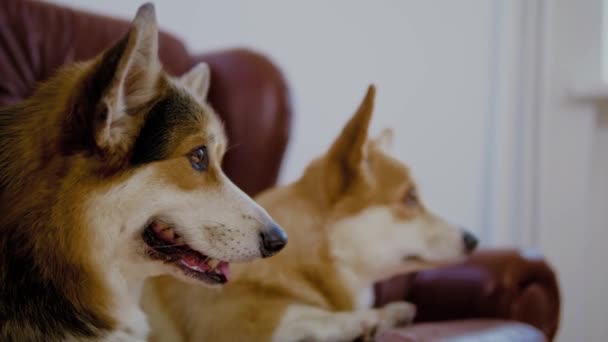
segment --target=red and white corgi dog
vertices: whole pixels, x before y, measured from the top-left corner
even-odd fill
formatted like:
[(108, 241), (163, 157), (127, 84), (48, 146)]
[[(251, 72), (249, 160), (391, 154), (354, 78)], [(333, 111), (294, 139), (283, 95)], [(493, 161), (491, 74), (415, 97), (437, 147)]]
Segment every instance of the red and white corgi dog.
[(171, 332), (172, 340), (229, 342), (236, 341), (352, 341), (362, 336), (370, 337), (387, 328), (410, 321), (416, 310), (410, 303), (398, 302), (376, 309), (372, 308), (374, 283), (392, 276), (462, 259), (476, 247), (477, 241), (473, 235), (443, 220), (424, 206), (416, 190), (416, 186), (407, 167), (384, 151), (390, 139), (389, 132), (374, 140), (368, 139), (368, 128), (372, 113), (375, 90), (372, 85), (357, 111), (325, 155), (313, 161), (307, 168), (301, 178), (292, 184), (270, 189), (256, 199), (286, 230), (290, 237), (290, 244), (276, 257), (235, 267), (235, 280), (219, 291), (197, 288), (166, 277), (154, 280), (143, 298), (155, 298), (156, 306), (145, 308), (150, 316), (153, 334), (160, 341)]

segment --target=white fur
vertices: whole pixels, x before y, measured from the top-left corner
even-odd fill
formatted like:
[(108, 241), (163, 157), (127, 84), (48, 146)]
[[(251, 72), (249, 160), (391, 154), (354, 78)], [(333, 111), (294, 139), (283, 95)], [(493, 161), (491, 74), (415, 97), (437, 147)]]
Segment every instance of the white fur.
[(392, 208), (387, 206), (376, 206), (364, 210), (358, 214), (341, 220), (331, 227), (329, 238), (331, 251), (338, 263), (340, 273), (347, 279), (346, 283), (359, 285), (353, 295), (357, 298), (361, 291), (368, 288), (378, 281), (399, 274), (411, 271), (412, 264), (404, 261), (407, 256), (416, 256), (426, 261), (433, 262), (455, 261), (464, 256), (464, 248), (461, 230), (430, 214), (419, 215), (410, 220), (400, 218), (394, 213)]
[(206, 63), (202, 62), (195, 66), (189, 71), (185, 74), (179, 78), (179, 83), (181, 83), (184, 88), (188, 90), (191, 94), (193, 96), (201, 102), (206, 101), (208, 93), (210, 86), (210, 81), (211, 75), (209, 67)]
[(273, 341), (351, 341), (369, 332), (372, 327), (379, 331), (413, 319), (416, 310), (412, 304), (401, 302), (390, 304), (380, 309), (371, 309), (374, 301), (373, 284), (377, 281), (413, 270), (421, 265), (403, 260), (408, 256), (415, 256), (431, 262), (453, 261), (465, 256), (461, 230), (426, 212), (410, 220), (398, 217), (390, 206), (378, 206), (368, 208), (357, 214), (343, 219), (328, 227), (330, 249), (337, 263), (337, 273), (343, 280), (355, 301), (355, 310), (351, 312), (332, 312), (319, 308), (302, 305), (291, 305), (285, 313), (273, 335)]
[(382, 131), (373, 141), (379, 149), (385, 152), (389, 152), (392, 147), (394, 138), (394, 133), (392, 129), (390, 128), (386, 128), (382, 130)]
[(136, 336), (129, 332), (121, 330), (116, 330), (105, 336), (100, 338), (97, 337), (93, 338), (87, 338), (71, 336), (68, 336), (62, 341), (67, 342), (144, 342), (147, 340), (146, 337)]
[(149, 333), (149, 329), (146, 317), (144, 313), (139, 306), (139, 300), (143, 286), (144, 276), (138, 276), (126, 277), (127, 272), (133, 272), (133, 269), (122, 270), (119, 264), (109, 272), (106, 278), (110, 285), (115, 295), (114, 300), (114, 316), (120, 324), (118, 330), (124, 333), (128, 332), (129, 336), (134, 338), (145, 339)]
[(368, 308), (372, 307), (375, 301), (375, 295), (373, 286), (370, 286), (366, 288), (365, 287), (358, 289), (357, 294), (357, 296), (355, 302), (355, 309), (361, 309)]
[(348, 312), (331, 312), (320, 308), (297, 304), (289, 306), (273, 335), (272, 341), (279, 342), (305, 341), (318, 342), (349, 342), (366, 335), (381, 331), (412, 320), (415, 314), (415, 307), (411, 304), (404, 302), (396, 302), (379, 309), (366, 309)]
[[(111, 246), (102, 257), (113, 258), (120, 254), (120, 259), (139, 261), (141, 255), (140, 232), (151, 217), (157, 217), (169, 222), (190, 246), (213, 258), (234, 262), (248, 261), (261, 256), (259, 249), (259, 234), (261, 229), (271, 222), (267, 213), (225, 177), (221, 175), (221, 182), (214, 187), (192, 190), (181, 190), (174, 184), (163, 182), (154, 165), (144, 167), (127, 181), (114, 187), (108, 192), (92, 196), (88, 206), (89, 220), (94, 226), (94, 230), (100, 233), (100, 246)], [(142, 276), (149, 275), (148, 268), (137, 268), (135, 274)], [(189, 162), (184, 158), (184, 164)]]
[(230, 262), (242, 262), (261, 257), (259, 235), (261, 230), (271, 222), (266, 212), (224, 176), (220, 176), (220, 182), (215, 187), (188, 191), (181, 190), (175, 185), (163, 181), (155, 165), (151, 164), (143, 167), (124, 183), (114, 186), (107, 193), (91, 194), (87, 212), (92, 231), (98, 232), (93, 245), (101, 246), (93, 251), (101, 269), (106, 269), (105, 278), (113, 292), (115, 316), (122, 325), (119, 329), (130, 332), (129, 336), (145, 338), (148, 331), (147, 323), (138, 303), (144, 280), (151, 275), (172, 274), (191, 282), (174, 267), (149, 259), (145, 253), (146, 246), (141, 238), (141, 232), (151, 217), (158, 217), (170, 222), (191, 247), (211, 257)]

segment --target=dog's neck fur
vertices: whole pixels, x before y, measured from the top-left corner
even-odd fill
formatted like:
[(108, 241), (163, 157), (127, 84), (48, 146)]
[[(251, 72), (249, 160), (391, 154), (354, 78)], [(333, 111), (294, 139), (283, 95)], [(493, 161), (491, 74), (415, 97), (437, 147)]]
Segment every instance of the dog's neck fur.
[[(262, 205), (271, 210), (271, 214), (281, 220), (281, 215), (286, 215), (283, 225), (293, 237), (292, 241), (305, 239), (311, 236), (320, 241), (323, 247), (315, 252), (322, 263), (330, 263), (332, 267), (324, 272), (335, 272), (340, 281), (330, 283), (341, 287), (341, 292), (348, 292), (348, 299), (342, 300), (353, 308), (361, 309), (373, 306), (375, 299), (374, 284), (399, 271), (394, 269), (380, 269), (376, 265), (365, 262), (365, 243), (352, 244), (354, 236), (360, 236), (362, 240), (373, 238), (368, 232), (373, 232), (373, 225), (378, 223), (376, 215), (387, 216), (382, 210), (371, 213), (371, 218), (362, 218), (363, 221), (372, 220), (368, 222), (340, 222), (346, 218), (351, 218), (364, 212), (366, 208), (374, 205), (368, 196), (374, 192), (373, 186), (365, 179), (355, 176), (348, 183), (348, 190), (343, 189), (338, 197), (332, 197), (326, 182), (331, 175), (327, 169), (333, 166), (332, 161), (326, 156), (311, 163), (299, 181), (282, 189), (270, 190), (267, 196), (260, 198)], [(302, 223), (289, 224), (289, 216), (298, 217), (318, 218), (318, 221), (306, 228)], [(277, 197), (276, 202), (288, 203), (284, 205), (277, 203), (264, 203), (267, 197)], [(305, 201), (306, 205), (294, 205), (296, 201)], [(306, 247), (294, 247), (298, 250), (309, 251)], [(322, 280), (337, 278), (333, 274), (328, 276)], [(335, 295), (335, 291), (325, 295), (330, 298)], [(293, 226), (297, 227), (298, 231), (289, 230)], [(302, 231), (307, 236), (301, 238)], [(293, 200), (287, 197), (294, 196)], [(292, 210), (298, 211), (292, 214)]]
[[(67, 170), (77, 170), (87, 166), (77, 157), (55, 157), (62, 155), (55, 141), (44, 141), (42, 137), (53, 140), (53, 134), (43, 134), (39, 131), (62, 125), (57, 115), (68, 100), (68, 95), (54, 89), (67, 89), (65, 82), (60, 88), (52, 80), (26, 102), (0, 111), (0, 209), (3, 214), (0, 218), (0, 257), (0, 339), (12, 339), (12, 331), (24, 329), (35, 335), (31, 339), (50, 340), (63, 339), (67, 335), (89, 337), (104, 335), (116, 329), (131, 330), (135, 333), (141, 332), (141, 322), (130, 322), (131, 317), (143, 316), (137, 305), (137, 298), (143, 284), (143, 279), (128, 279), (124, 271), (110, 263), (92, 261), (91, 251), (97, 251), (100, 246), (91, 246), (78, 230), (83, 223), (69, 221), (70, 216), (52, 207), (60, 202), (72, 202), (68, 208), (78, 205), (78, 198), (67, 196), (60, 197), (54, 190), (70, 188), (70, 184), (57, 184)], [(57, 315), (53, 312), (70, 312), (66, 315)], [(111, 284), (102, 279), (112, 279)]]
[(362, 273), (361, 270), (351, 263), (345, 260), (341, 259), (336, 251), (339, 251), (343, 244), (336, 243), (336, 242), (330, 234), (329, 240), (330, 248), (335, 265), (336, 272), (341, 279), (343, 284), (350, 294), (355, 309), (360, 309), (371, 308), (375, 301), (374, 285), (377, 280), (367, 274)]
[[(308, 274), (306, 287), (315, 288), (312, 292), (299, 288), (294, 296), (302, 297), (302, 302), (309, 302), (321, 307), (327, 307), (333, 310), (352, 310), (356, 308), (371, 307), (374, 302), (373, 285), (377, 279), (372, 275), (363, 273), (352, 264), (342, 259), (334, 253), (336, 247), (331, 240), (333, 226), (340, 217), (339, 213), (337, 217), (334, 204), (323, 188), (323, 177), (325, 177), (324, 160), (318, 160), (309, 167), (301, 179), (293, 184), (273, 189), (259, 195), (256, 199), (285, 228), (290, 238), (290, 242), (279, 257), (266, 260), (252, 267), (244, 266), (243, 269), (250, 269), (254, 272), (259, 272), (263, 267), (274, 273), (279, 267), (285, 273)], [(295, 217), (299, 218), (297, 224), (289, 222)], [(297, 286), (287, 285), (286, 288), (297, 288)], [(252, 277), (259, 278), (258, 274)]]
[(144, 339), (148, 335), (149, 329), (145, 315), (139, 305), (139, 299), (141, 295), (146, 277), (146, 275), (134, 273), (133, 268), (122, 265), (116, 265), (109, 273), (107, 277), (111, 291), (116, 299), (114, 308), (112, 308), (113, 315), (120, 324), (119, 329), (125, 331), (131, 335)]

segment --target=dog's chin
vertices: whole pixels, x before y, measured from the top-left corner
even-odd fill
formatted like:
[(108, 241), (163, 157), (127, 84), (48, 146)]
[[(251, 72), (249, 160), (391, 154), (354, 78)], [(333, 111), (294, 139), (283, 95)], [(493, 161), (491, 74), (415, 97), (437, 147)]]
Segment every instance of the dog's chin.
[(163, 263), (166, 267), (170, 267), (171, 274), (189, 282), (193, 282), (202, 283), (209, 286), (216, 286), (224, 284), (228, 282), (230, 275), (229, 263), (221, 260), (210, 257), (188, 245), (181, 236), (177, 233), (178, 229), (170, 225), (155, 219), (143, 229), (142, 238), (147, 247), (146, 252), (147, 256), (154, 261)]
[(435, 260), (424, 258), (418, 255), (407, 255), (402, 258), (402, 261), (405, 265), (407, 272), (414, 272), (437, 268), (447, 266), (463, 261), (465, 258), (465, 256), (452, 258), (453, 259), (439, 259)]
[(448, 264), (447, 262), (426, 259), (418, 255), (407, 255), (402, 258), (402, 261), (408, 273), (410, 272), (414, 272), (436, 268)]

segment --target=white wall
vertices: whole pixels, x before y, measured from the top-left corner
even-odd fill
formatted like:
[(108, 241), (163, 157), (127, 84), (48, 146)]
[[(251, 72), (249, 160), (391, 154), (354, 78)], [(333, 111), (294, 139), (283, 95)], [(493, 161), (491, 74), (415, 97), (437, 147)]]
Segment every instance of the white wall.
[(602, 78), (602, 0), (583, 0), (575, 2), (568, 0), (555, 0), (547, 3), (545, 48), (543, 108), (541, 112), (541, 142), (540, 165), (543, 177), (539, 181), (541, 200), (539, 210), (540, 246), (558, 268), (564, 307), (561, 334), (562, 341), (606, 341), (608, 337), (608, 327), (604, 321), (608, 305), (608, 275), (605, 271), (608, 252), (606, 248), (608, 220), (607, 210), (608, 190), (606, 179), (608, 167), (608, 140), (607, 111), (600, 108), (608, 97), (608, 90)]
[[(156, 5), (160, 25), (183, 38), (192, 50), (199, 52), (220, 48), (239, 46), (252, 47), (269, 55), (282, 67), (291, 86), (295, 116), (293, 135), (281, 179), (285, 182), (296, 178), (308, 161), (325, 149), (354, 110), (368, 83), (373, 82), (378, 86), (377, 109), (373, 124), (373, 133), (388, 125), (396, 130), (395, 155), (412, 166), (428, 205), (451, 220), (481, 232), (482, 211), (487, 205), (487, 188), (483, 188), (487, 159), (486, 142), (488, 138), (487, 121), (492, 109), (493, 75), (489, 68), (494, 66), (492, 43), (495, 21), (492, 1), (479, 0), (443, 1), (439, 7), (429, 1), (308, 1), (288, 2), (279, 0), (249, 1), (189, 1), (157, 0)], [(136, 1), (110, 0), (103, 1), (57, 0), (57, 2), (128, 18), (133, 15), (138, 5)]]

